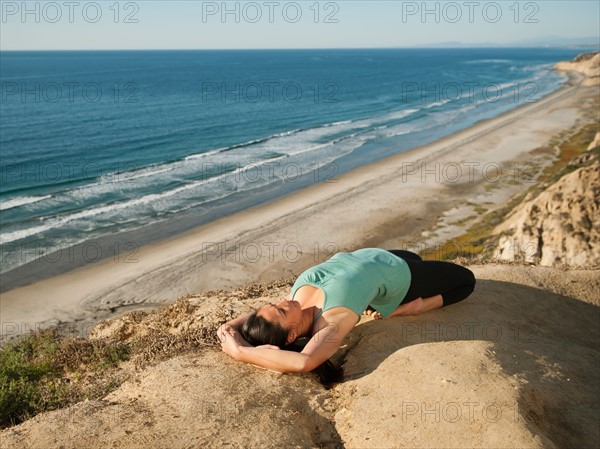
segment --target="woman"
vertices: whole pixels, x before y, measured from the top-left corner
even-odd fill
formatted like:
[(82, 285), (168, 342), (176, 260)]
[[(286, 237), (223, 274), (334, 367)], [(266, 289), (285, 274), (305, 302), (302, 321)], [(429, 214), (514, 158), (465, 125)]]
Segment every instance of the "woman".
[[(230, 321), (219, 328), (218, 335), (224, 351), (235, 359), (280, 372), (306, 372), (314, 370), (335, 354), (345, 336), (352, 330), (368, 306), (376, 311), (371, 315), (376, 319), (407, 315), (417, 315), (461, 301), (471, 294), (476, 282), (473, 273), (466, 268), (449, 262), (423, 261), (418, 255), (408, 251), (366, 248), (351, 252), (337, 253), (328, 260), (305, 271), (295, 281), (289, 297), (262, 307), (250, 314)], [(282, 350), (300, 337), (311, 338), (300, 352)]]

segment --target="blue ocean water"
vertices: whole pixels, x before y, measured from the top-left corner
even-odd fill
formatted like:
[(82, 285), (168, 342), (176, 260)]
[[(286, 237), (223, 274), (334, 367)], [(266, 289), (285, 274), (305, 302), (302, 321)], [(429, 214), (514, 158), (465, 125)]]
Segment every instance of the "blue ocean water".
[[(95, 241), (104, 243), (83, 258), (109, 257), (116, 241), (143, 243), (179, 232), (316, 182), (326, 182), (353, 167), (420, 145), (539, 98), (557, 89), (566, 80), (551, 69), (556, 61), (571, 59), (585, 49), (515, 48), (462, 49), (394, 49), (210, 51), (98, 51), (0, 52), (0, 245), (4, 290), (11, 285), (9, 271), (22, 275), (37, 258), (52, 260), (51, 253)], [(46, 265), (45, 273), (30, 273), (31, 277), (51, 274)]]

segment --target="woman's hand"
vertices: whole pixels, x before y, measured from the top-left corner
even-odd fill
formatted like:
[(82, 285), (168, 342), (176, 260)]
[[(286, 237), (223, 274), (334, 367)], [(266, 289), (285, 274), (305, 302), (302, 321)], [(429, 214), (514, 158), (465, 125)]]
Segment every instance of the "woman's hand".
[(222, 348), (223, 351), (234, 359), (239, 360), (240, 347), (246, 347), (251, 346), (241, 335), (237, 330), (230, 326), (224, 325), (226, 326), (221, 326), (218, 330), (218, 336), (221, 342)]

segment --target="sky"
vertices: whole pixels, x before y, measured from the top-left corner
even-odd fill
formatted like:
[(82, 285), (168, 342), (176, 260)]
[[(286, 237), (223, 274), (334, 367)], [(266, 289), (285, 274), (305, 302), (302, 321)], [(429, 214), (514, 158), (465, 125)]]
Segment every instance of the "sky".
[(65, 0), (29, 2), (1, 0), (0, 37), (0, 50), (197, 49), (321, 48), (408, 47), (460, 41), (471, 46), (487, 42), (500, 45), (551, 39), (569, 43), (571, 39), (580, 38), (600, 42), (600, 1), (546, 1), (368, 1), (364, 0), (344, 1), (168, 1), (156, 0), (134, 1), (69, 1)]

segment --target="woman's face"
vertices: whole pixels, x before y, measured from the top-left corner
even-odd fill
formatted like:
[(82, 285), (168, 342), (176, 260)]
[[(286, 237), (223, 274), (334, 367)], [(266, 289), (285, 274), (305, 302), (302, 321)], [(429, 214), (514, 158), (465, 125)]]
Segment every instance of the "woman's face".
[(302, 321), (302, 310), (299, 301), (289, 300), (289, 298), (285, 298), (277, 302), (267, 304), (259, 309), (257, 315), (262, 317), (271, 322), (277, 323), (286, 329), (291, 329), (293, 328), (298, 329)]

